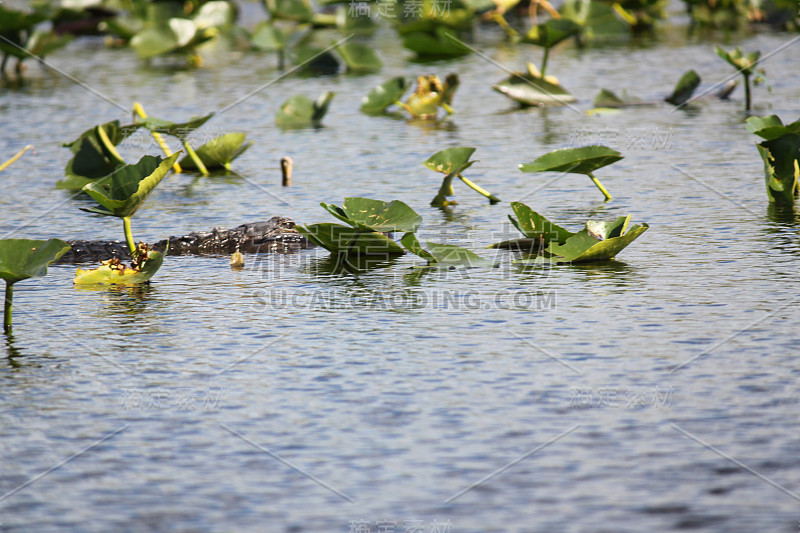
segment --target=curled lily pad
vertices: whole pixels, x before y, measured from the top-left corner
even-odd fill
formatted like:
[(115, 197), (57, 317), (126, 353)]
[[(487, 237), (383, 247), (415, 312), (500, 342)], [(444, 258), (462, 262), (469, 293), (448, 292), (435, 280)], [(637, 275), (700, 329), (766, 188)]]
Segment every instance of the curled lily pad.
[(579, 33), (581, 29), (580, 25), (574, 21), (565, 18), (559, 19), (550, 19), (531, 28), (522, 40), (525, 42), (546, 48), (550, 48), (571, 37)]
[(701, 78), (694, 70), (690, 70), (683, 74), (670, 96), (665, 99), (666, 102), (679, 107), (688, 102), (694, 92), (701, 83)]
[(576, 101), (575, 97), (570, 94), (554, 77), (550, 76), (543, 77), (538, 71), (535, 66), (529, 63), (527, 72), (517, 72), (493, 86), (494, 90), (517, 102), (522, 106), (548, 106), (565, 105)]
[(765, 139), (756, 145), (764, 164), (765, 181), (769, 200), (777, 204), (788, 205), (793, 204), (800, 188), (800, 120), (790, 124), (784, 125), (779, 117), (774, 115), (763, 117), (748, 117), (747, 122), (747, 130)]
[(109, 175), (85, 186), (83, 190), (98, 202), (100, 206), (93, 208), (81, 208), (85, 211), (108, 216), (116, 216), (120, 218), (127, 218), (133, 215), (154, 189), (166, 175), (180, 153), (176, 153), (165, 159), (159, 157), (146, 155), (142, 157), (138, 163), (121, 167)]
[(390, 79), (374, 88), (366, 95), (362, 99), (361, 111), (367, 114), (378, 114), (383, 113), (392, 105), (397, 104), (407, 89), (407, 82), (405, 78), (401, 76)]
[[(245, 142), (246, 137), (246, 133), (228, 133), (213, 139), (196, 149), (196, 154), (208, 170), (209, 169), (229, 168), (231, 162), (252, 146), (253, 142)], [(192, 157), (187, 155), (179, 161), (180, 166), (185, 169), (192, 170), (198, 169)]]
[(80, 189), (85, 185), (98, 178), (106, 176), (125, 163), (116, 148), (122, 141), (136, 131), (140, 126), (136, 124), (121, 126), (119, 121), (115, 120), (101, 125), (95, 126), (84, 132), (75, 140), (61, 145), (69, 148), (73, 155), (65, 169), (66, 179), (58, 182), (57, 186), (61, 188)]
[(573, 233), (553, 223), (522, 202), (512, 202), (511, 206), (516, 216), (508, 215), (509, 221), (523, 234), (524, 238), (505, 241), (491, 245), (490, 248), (501, 248), (532, 251), (543, 248), (552, 241), (559, 243), (565, 242)]
[(333, 216), (355, 228), (365, 231), (386, 232), (415, 232), (422, 222), (422, 217), (402, 201), (396, 200), (387, 203), (383, 201), (360, 197), (347, 197), (341, 207), (333, 204), (321, 203), (322, 207), (329, 211)]
[(489, 267), (496, 266), (496, 263), (481, 257), (469, 250), (459, 246), (435, 243), (427, 241), (427, 250), (422, 247), (419, 242), (414, 233), (406, 233), (400, 241), (407, 250), (427, 261), (427, 267), (443, 267), (447, 268), (454, 267)]
[(319, 124), (326, 113), (329, 105), (335, 94), (334, 92), (324, 92), (316, 101), (312, 101), (304, 95), (296, 95), (291, 97), (284, 102), (278, 112), (276, 119), (276, 123), (279, 127), (286, 128), (304, 127)]
[(603, 193), (607, 200), (612, 200), (611, 196), (602, 184), (592, 175), (593, 171), (613, 163), (624, 158), (619, 152), (605, 146), (597, 145), (591, 145), (582, 147), (558, 149), (544, 155), (531, 162), (518, 165), (522, 172), (562, 172), (584, 174), (590, 177), (597, 187)]
[(373, 231), (365, 231), (352, 227), (339, 224), (322, 223), (305, 226), (299, 225), (295, 228), (310, 241), (336, 255), (377, 256), (403, 255), (404, 251), (397, 243), (382, 233)]
[(528, 251), (538, 250), (541, 254), (536, 256), (515, 261), (515, 263), (537, 263), (548, 262), (555, 263), (611, 260), (649, 227), (646, 223), (628, 228), (631, 215), (620, 217), (613, 221), (588, 221), (584, 229), (575, 234), (552, 223), (544, 217), (533, 211), (523, 204), (517, 203), (515, 210), (519, 220), (514, 224), (530, 239), (540, 236), (540, 245), (532, 247), (509, 246), (509, 243), (523, 243), (525, 238), (496, 244), (491, 247), (522, 249)]
[(6, 283), (6, 288), (4, 302), (4, 332), (10, 333), (12, 325), (12, 313), (13, 285), (17, 282), (33, 277), (42, 276), (47, 273), (47, 267), (70, 249), (70, 245), (58, 239), (42, 240), (18, 239), (1, 239), (0, 244), (0, 276)]

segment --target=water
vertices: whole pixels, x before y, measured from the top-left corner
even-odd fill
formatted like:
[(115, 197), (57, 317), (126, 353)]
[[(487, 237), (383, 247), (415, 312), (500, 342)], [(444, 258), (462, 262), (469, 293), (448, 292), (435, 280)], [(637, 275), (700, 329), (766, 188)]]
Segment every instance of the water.
[[(798, 213), (768, 209), (754, 136), (744, 130), (740, 89), (731, 102), (712, 101), (687, 111), (659, 105), (596, 118), (584, 115), (600, 86), (655, 100), (665, 97), (685, 69), (696, 68), (706, 89), (732, 72), (713, 52), (714, 40), (693, 38), (674, 27), (643, 43), (553, 52), (550, 71), (580, 99), (575, 108), (519, 111), (489, 87), (507, 74), (477, 56), (423, 65), (407, 62), (388, 30), (373, 37), (386, 66), (378, 75), (282, 79), (208, 123), (205, 136), (243, 130), (257, 144), (233, 164), (241, 179), (170, 175), (133, 219), (134, 235), (143, 241), (282, 215), (306, 224), (331, 220), (317, 204), (359, 195), (405, 201), (425, 217), (421, 238), (463, 245), (502, 262), (498, 269), (416, 275), (410, 255), (359, 276), (340, 272), (320, 249), (285, 255), (247, 256), (245, 271), (231, 271), (225, 257), (170, 257), (150, 287), (94, 290), (73, 288), (74, 266), (53, 266), (47, 277), (16, 285), (15, 336), (3, 344), (1, 368), (0, 529), (7, 531), (367, 531), (618, 531), (796, 531), (800, 515), (797, 330)], [(4, 172), (0, 233), (31, 238), (121, 238), (121, 224), (78, 211), (90, 202), (54, 188), (69, 155), (60, 145), (94, 124), (129, 115), (81, 87), (31, 64), (28, 85), (0, 93), (4, 125), (0, 150), (6, 157), (30, 142), (37, 148)], [(278, 76), (273, 55), (207, 50), (208, 68), (193, 73), (140, 65), (130, 51), (105, 49), (100, 41), (80, 40), (52, 58), (54, 64), (127, 109), (139, 100), (151, 115), (176, 119), (220, 109)], [(484, 247), (512, 235), (506, 216), (511, 200), (522, 200), (573, 231), (588, 219), (627, 215), (652, 227), (612, 263), (520, 269)], [(436, 127), (359, 114), (360, 96), (392, 75), (453, 72), (462, 77), (450, 126)], [(626, 159), (597, 173), (615, 199), (608, 204), (585, 177), (521, 174), (516, 166), (554, 148), (600, 141), (622, 150)], [(452, 215), (427, 206), (441, 179), (419, 163), (438, 149), (462, 145), (478, 147), (469, 177), (505, 201), (495, 207), (459, 183)], [(755, 112), (796, 120), (800, 81), (791, 47), (765, 63), (772, 90), (754, 88)], [(325, 89), (338, 92), (321, 128), (283, 132), (274, 127), (274, 113), (285, 98), (299, 92), (314, 98)], [(476, 43), (488, 57), (515, 70), (540, 59), (540, 49), (506, 46), (497, 31), (479, 30)], [(729, 44), (769, 52), (792, 37), (777, 33), (732, 38)], [(288, 154), (295, 160), (294, 188), (281, 189), (278, 160)], [(124, 148), (129, 160), (156, 149), (143, 137)]]

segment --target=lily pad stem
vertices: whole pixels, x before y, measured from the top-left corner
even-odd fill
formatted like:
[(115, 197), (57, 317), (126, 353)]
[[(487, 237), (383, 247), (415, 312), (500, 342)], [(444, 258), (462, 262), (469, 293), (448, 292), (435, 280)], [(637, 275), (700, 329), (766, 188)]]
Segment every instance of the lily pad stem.
[(464, 183), (477, 192), (488, 198), (491, 204), (499, 203), (501, 200), (481, 187), (471, 181), (460, 174), (457, 175)]
[(104, 146), (111, 156), (120, 164), (125, 164), (124, 160), (119, 153), (114, 145), (109, 138), (101, 124), (95, 128), (98, 136), (101, 140)]
[(197, 167), (204, 176), (208, 176), (209, 172), (207, 168), (191, 146), (189, 145), (188, 141), (184, 140), (183, 139), (182, 143), (187, 152)]
[[(162, 136), (157, 132), (150, 132), (164, 153), (166, 157), (170, 157), (172, 153)], [(136, 101), (133, 106), (134, 114), (138, 115), (142, 119), (146, 119), (147, 115), (142, 106)], [(183, 171), (177, 161), (173, 165), (173, 172), (180, 173)]]
[(751, 104), (750, 81), (750, 76), (747, 72), (743, 72), (744, 79), (745, 101), (745, 110), (749, 112), (751, 109)]
[(603, 194), (605, 197), (605, 201), (613, 200), (612, 199), (612, 197), (599, 180), (596, 178), (590, 173), (586, 174), (590, 177), (593, 182), (597, 187)]
[(34, 147), (31, 145), (27, 145), (20, 151), (8, 160), (0, 165), (0, 171), (2, 171), (19, 159), (26, 151)]
[(545, 47), (541, 70), (540, 71), (541, 77), (543, 80), (546, 74), (546, 69), (549, 56), (550, 49), (549, 47)]
[(445, 176), (437, 194), (430, 204), (433, 207), (441, 207), (447, 205), (447, 196), (452, 196), (454, 193), (452, 182), (456, 175), (457, 174), (450, 174)]
[(131, 226), (131, 221), (130, 217), (123, 217), (123, 223), (126, 240), (132, 258), (136, 258), (137, 249), (132, 235)]
[(4, 333), (8, 334), (11, 332), (12, 316), (13, 284), (6, 282), (5, 296), (4, 303)]

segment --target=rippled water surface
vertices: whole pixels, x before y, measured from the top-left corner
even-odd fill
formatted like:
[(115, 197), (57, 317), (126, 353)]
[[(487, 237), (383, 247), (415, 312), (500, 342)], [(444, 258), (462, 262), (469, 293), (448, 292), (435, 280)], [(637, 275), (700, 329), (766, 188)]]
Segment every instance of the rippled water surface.
[[(388, 29), (372, 38), (386, 65), (378, 75), (282, 79), (208, 122), (204, 132), (245, 131), (257, 144), (233, 164), (240, 177), (168, 176), (133, 220), (136, 238), (148, 240), (284, 215), (304, 224), (331, 220), (318, 204), (358, 196), (403, 200), (424, 216), (421, 238), (464, 245), (502, 263), (497, 269), (421, 274), (410, 268), (420, 260), (409, 255), (359, 275), (342, 273), (321, 250), (246, 257), (247, 268), (232, 272), (225, 257), (170, 257), (150, 286), (132, 289), (78, 289), (72, 286), (75, 266), (54, 265), (46, 277), (16, 285), (15, 334), (0, 347), (0, 531), (426, 531), (797, 531), (800, 518), (800, 449), (798, 333), (798, 213), (768, 209), (755, 137), (744, 129), (740, 89), (729, 102), (711, 101), (677, 112), (665, 104), (596, 117), (584, 114), (600, 86), (659, 101), (689, 67), (701, 73), (704, 90), (732, 73), (714, 53), (712, 39), (686, 38), (684, 27), (671, 27), (644, 42), (552, 53), (550, 71), (580, 99), (574, 108), (519, 111), (490, 87), (507, 74), (478, 55), (425, 65), (409, 62)], [(129, 115), (80, 86), (31, 63), (26, 86), (0, 91), (2, 160), (27, 143), (37, 147), (2, 174), (0, 232), (4, 237), (114, 239), (122, 236), (120, 223), (79, 211), (90, 202), (55, 188), (69, 154), (61, 145), (92, 125)], [(139, 65), (133, 53), (84, 38), (52, 57), (52, 63), (126, 109), (139, 100), (152, 115), (176, 119), (221, 109), (278, 76), (273, 56), (219, 48), (206, 51), (207, 68), (189, 72)], [(523, 269), (484, 248), (513, 234), (506, 218), (511, 200), (521, 200), (573, 230), (587, 219), (627, 215), (652, 227), (612, 263)], [(462, 76), (452, 120), (439, 127), (359, 114), (360, 96), (389, 76), (456, 71)], [(552, 149), (587, 142), (609, 143), (627, 158), (597, 173), (615, 198), (608, 204), (583, 176), (523, 175), (516, 166)], [(441, 180), (419, 163), (438, 149), (462, 145), (478, 147), (469, 177), (505, 201), (495, 207), (459, 183), (453, 213), (427, 207)], [(797, 119), (800, 79), (795, 45), (765, 62), (770, 87), (754, 88), (755, 112)], [(314, 96), (327, 89), (337, 93), (322, 128), (282, 132), (274, 126), (274, 112), (290, 94)], [(539, 49), (506, 46), (497, 32), (483, 28), (473, 41), (486, 57), (516, 70), (541, 57)], [(791, 34), (758, 34), (729, 41), (766, 54), (792, 39)], [(278, 160), (288, 154), (295, 160), (294, 188), (281, 189)], [(145, 138), (124, 148), (129, 160), (157, 149)]]

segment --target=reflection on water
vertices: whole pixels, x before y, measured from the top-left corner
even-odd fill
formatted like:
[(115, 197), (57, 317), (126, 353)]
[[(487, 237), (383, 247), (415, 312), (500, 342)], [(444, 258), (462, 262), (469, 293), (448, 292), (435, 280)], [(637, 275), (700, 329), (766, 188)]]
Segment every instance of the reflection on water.
[(381, 255), (371, 256), (350, 256), (331, 254), (329, 256), (319, 259), (314, 259), (304, 264), (302, 271), (313, 276), (330, 276), (357, 275), (380, 269), (384, 269), (392, 267), (397, 261), (397, 257), (387, 258)]

